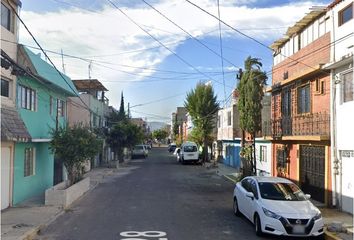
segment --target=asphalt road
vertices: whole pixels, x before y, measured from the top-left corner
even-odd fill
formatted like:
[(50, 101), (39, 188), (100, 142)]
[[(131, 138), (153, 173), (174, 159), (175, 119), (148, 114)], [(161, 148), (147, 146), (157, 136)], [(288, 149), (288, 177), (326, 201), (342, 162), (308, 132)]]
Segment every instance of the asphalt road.
[(243, 217), (234, 216), (232, 210), (232, 200), (233, 184), (215, 174), (215, 170), (210, 170), (198, 165), (184, 165), (178, 164), (173, 156), (167, 152), (167, 148), (154, 148), (147, 159), (133, 159), (128, 166), (121, 169), (116, 174), (99, 185), (76, 203), (39, 235), (37, 239), (51, 239), (70, 240), (82, 239), (153, 240), (189, 240), (273, 239), (272, 235), (260, 238), (255, 235), (253, 225)]

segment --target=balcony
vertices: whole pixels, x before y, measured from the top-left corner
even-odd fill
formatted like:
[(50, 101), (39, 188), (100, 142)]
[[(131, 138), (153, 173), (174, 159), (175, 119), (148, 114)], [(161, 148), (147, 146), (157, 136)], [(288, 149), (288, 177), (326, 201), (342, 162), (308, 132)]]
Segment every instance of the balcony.
[(330, 115), (325, 112), (317, 113), (295, 116), (283, 117), (263, 122), (262, 129), (264, 136), (268, 136), (275, 140), (277, 139), (290, 140), (329, 140), (330, 136)]

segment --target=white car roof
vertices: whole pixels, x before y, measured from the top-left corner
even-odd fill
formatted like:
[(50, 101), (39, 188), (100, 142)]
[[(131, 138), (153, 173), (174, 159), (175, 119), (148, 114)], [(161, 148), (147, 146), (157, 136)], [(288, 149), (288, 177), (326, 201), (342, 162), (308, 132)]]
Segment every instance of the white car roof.
[(275, 177), (259, 176), (250, 176), (253, 178), (258, 182), (267, 182), (284, 183), (294, 183), (288, 179), (279, 177)]

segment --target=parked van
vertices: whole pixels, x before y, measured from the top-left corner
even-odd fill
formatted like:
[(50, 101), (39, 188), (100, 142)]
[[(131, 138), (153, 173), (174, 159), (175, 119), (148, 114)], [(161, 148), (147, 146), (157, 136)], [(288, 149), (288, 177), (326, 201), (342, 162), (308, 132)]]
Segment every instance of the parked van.
[(197, 144), (193, 142), (186, 142), (182, 144), (180, 152), (180, 158), (179, 158), (182, 163), (191, 162), (197, 162), (199, 159), (199, 153)]

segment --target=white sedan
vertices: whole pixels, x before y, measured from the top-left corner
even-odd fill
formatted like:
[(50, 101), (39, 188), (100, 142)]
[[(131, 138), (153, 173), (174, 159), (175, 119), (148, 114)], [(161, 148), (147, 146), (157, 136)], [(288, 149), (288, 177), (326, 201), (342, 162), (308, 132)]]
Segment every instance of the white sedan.
[(303, 193), (296, 184), (287, 179), (275, 177), (261, 177), (254, 176), (250, 177), (246, 177), (236, 184), (233, 196), (233, 209), (236, 216), (241, 213), (253, 223), (255, 227), (256, 234), (261, 235), (265, 233), (288, 236), (300, 236), (304, 237), (313, 236), (321, 236), (324, 232), (324, 223), (320, 211), (309, 201), (310, 195)]

